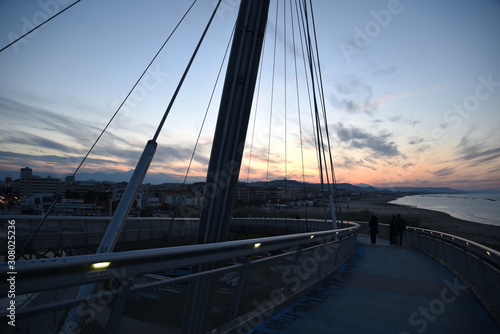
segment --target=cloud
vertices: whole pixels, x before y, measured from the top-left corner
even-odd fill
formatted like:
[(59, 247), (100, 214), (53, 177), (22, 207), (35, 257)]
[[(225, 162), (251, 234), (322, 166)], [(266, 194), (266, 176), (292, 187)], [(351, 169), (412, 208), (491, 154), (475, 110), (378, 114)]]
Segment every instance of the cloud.
[(331, 94), (330, 101), (334, 107), (351, 113), (356, 112), (364, 112), (368, 114), (373, 114), (378, 108), (378, 104), (371, 99), (373, 95), (371, 86), (367, 85), (357, 78), (351, 76), (346, 83), (338, 84), (336, 86), (336, 92)]
[[(190, 159), (193, 154), (193, 147), (183, 146), (178, 145), (172, 146), (159, 145), (155, 154), (155, 158), (154, 160), (158, 163), (163, 163), (168, 164), (173, 162), (186, 161), (186, 169)], [(209, 161), (209, 155), (202, 149), (198, 147), (197, 152), (194, 154), (193, 161), (197, 162), (203, 165), (208, 165)]]
[[(89, 123), (68, 115), (63, 116), (39, 106), (35, 103), (26, 103), (11, 99), (4, 96), (0, 96), (0, 113), (8, 123), (14, 125), (17, 131), (21, 128), (46, 132), (59, 135), (64, 135), (72, 137), (80, 134), (78, 140), (83, 140), (82, 135), (83, 129), (96, 128)], [(40, 101), (40, 105), (45, 104)], [(27, 97), (26, 101), (30, 100)]]
[(443, 168), (434, 172), (434, 175), (438, 178), (444, 178), (448, 176), (453, 175), (455, 171), (455, 168), (453, 167), (446, 167), (444, 168)]
[(413, 126), (417, 125), (421, 121), (417, 120), (403, 116), (404, 115), (398, 114), (400, 115), (396, 115), (389, 118), (390, 121), (395, 123), (408, 125)]
[(67, 145), (58, 142), (53, 140), (41, 137), (37, 135), (17, 130), (15, 136), (11, 135), (13, 134), (3, 136), (2, 140), (11, 144), (19, 144), (31, 146), (35, 149), (41, 148), (55, 150), (65, 152), (69, 150)]
[(485, 163), (496, 160), (500, 158), (500, 146), (494, 146), (491, 144), (497, 142), (490, 139), (493, 138), (493, 134), (488, 135), (483, 138), (473, 138), (472, 135), (475, 130), (474, 128), (462, 137), (459, 144), (457, 145), (456, 150), (458, 155), (457, 160), (462, 161), (472, 161), (479, 164)]
[[(335, 168), (340, 168), (347, 169), (349, 170), (354, 168), (355, 167), (360, 167), (367, 168), (374, 171), (377, 170), (374, 166), (367, 164), (365, 159), (356, 159), (349, 157), (344, 157), (346, 156), (342, 157), (342, 161), (336, 162), (335, 163)], [(373, 164), (374, 162), (372, 161), (368, 161)]]
[[(29, 166), (38, 171), (43, 171), (55, 174), (60, 174), (73, 173), (80, 163), (83, 157), (79, 157), (58, 155), (37, 155), (20, 153), (16, 153), (5, 151), (0, 151), (0, 168), (7, 170), (12, 170), (12, 166), (17, 166), (21, 167), (25, 166)], [(108, 159), (96, 158), (88, 157), (83, 170), (91, 171), (93, 166), (109, 166), (117, 163), (116, 161)]]
[[(5, 122), (3, 130), (0, 134), (3, 150), (0, 154), (4, 159), (11, 159), (11, 164), (23, 166), (29, 164), (34, 166), (38, 164), (39, 168), (55, 168), (67, 172), (71, 172), (78, 166), (85, 155), (92, 146), (108, 120), (104, 116), (101, 124), (95, 124), (87, 114), (88, 109), (83, 103), (79, 107), (83, 112), (61, 115), (50, 110), (50, 105), (57, 103), (44, 97), (29, 94), (21, 100), (0, 95), (0, 115)], [(84, 166), (89, 169), (101, 167), (106, 170), (110, 168), (122, 169), (135, 167), (146, 141), (144, 126), (135, 124), (122, 117), (119, 124), (113, 123), (93, 149)], [(190, 156), (191, 150), (175, 149), (164, 153), (175, 160)], [(66, 110), (78, 110), (78, 101), (71, 100), (67, 101), (63, 97), (58, 108)], [(136, 128), (142, 129), (139, 133)]]
[(423, 143), (425, 140), (423, 138), (415, 136), (411, 137), (410, 136), (408, 143), (410, 145), (417, 145)]
[(339, 141), (350, 148), (365, 150), (369, 152), (372, 158), (391, 157), (402, 155), (397, 146), (391, 139), (391, 135), (387, 133), (376, 135), (370, 133), (360, 128), (352, 127), (346, 127), (341, 123), (337, 123), (334, 127), (336, 131)]
[[(251, 154), (251, 164), (263, 164), (267, 165), (268, 163), (271, 165), (280, 165), (285, 163), (284, 158), (282, 152), (278, 152), (277, 150), (273, 151), (271, 147), (271, 152), (268, 152), (267, 147), (253, 147)], [(244, 154), (245, 156), (242, 161), (242, 163), (248, 163), (248, 159), (250, 155), (250, 150)]]
[(391, 76), (395, 74), (397, 70), (398, 69), (394, 66), (392, 66), (392, 67), (376, 69), (376, 70), (372, 72), (372, 76), (376, 77), (385, 76)]

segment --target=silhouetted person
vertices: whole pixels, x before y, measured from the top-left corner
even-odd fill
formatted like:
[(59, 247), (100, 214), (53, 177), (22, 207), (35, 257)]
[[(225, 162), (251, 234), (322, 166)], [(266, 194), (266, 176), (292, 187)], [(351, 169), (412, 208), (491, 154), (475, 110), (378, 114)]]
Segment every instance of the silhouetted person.
[(376, 243), (376, 236), (378, 233), (378, 220), (376, 216), (374, 215), (372, 215), (369, 222), (371, 241), (371, 243), (374, 244)]
[(396, 241), (396, 245), (402, 246), (403, 235), (406, 229), (406, 226), (403, 219), (401, 218), (400, 214), (397, 214), (397, 216), (395, 220), (394, 227)]
[(392, 215), (392, 218), (390, 222), (390, 236), (389, 234), (390, 244), (392, 245), (396, 244), (396, 236), (394, 228), (396, 217), (395, 215)]

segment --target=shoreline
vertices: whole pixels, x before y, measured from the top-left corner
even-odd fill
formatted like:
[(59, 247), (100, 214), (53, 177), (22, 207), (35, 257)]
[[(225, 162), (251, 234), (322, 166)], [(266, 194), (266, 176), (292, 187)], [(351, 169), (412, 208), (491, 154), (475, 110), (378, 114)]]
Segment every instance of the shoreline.
[[(481, 244), (496, 250), (500, 252), (500, 226), (486, 224), (468, 221), (452, 217), (451, 215), (442, 212), (388, 203), (402, 196), (381, 196), (349, 201), (349, 212), (368, 210), (379, 216), (390, 216), (394, 214), (400, 213), (403, 219), (410, 218), (420, 221), (418, 227), (434, 230), (455, 235)], [(340, 203), (344, 211), (347, 207), (347, 203)], [(384, 221), (379, 221), (383, 223), (389, 223)]]

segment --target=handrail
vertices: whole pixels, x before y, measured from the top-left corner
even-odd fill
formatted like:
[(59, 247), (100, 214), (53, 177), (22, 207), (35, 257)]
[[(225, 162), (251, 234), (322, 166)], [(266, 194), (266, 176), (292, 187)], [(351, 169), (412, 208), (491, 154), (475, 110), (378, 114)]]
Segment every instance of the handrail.
[(438, 231), (415, 227), (407, 227), (406, 242), (415, 248), (440, 262), (448, 268), (468, 285), (484, 306), (498, 322), (500, 324), (500, 252), (470, 240), (447, 233)]
[[(16, 290), (18, 294), (23, 294), (74, 285), (78, 285), (97, 282), (113, 278), (119, 278), (147, 273), (160, 268), (164, 270), (210, 262), (215, 262), (234, 257), (240, 257), (299, 245), (311, 240), (311, 236), (321, 239), (343, 237), (352, 234), (355, 226), (338, 230), (302, 233), (282, 236), (243, 240), (209, 244), (193, 245), (102, 254), (83, 255), (68, 257), (19, 261), (16, 265), (17, 277)], [(109, 262), (108, 273), (92, 269), (92, 264)], [(5, 297), (8, 283), (3, 277), (0, 282), (0, 297)], [(6, 261), (0, 265), (3, 274), (8, 272)], [(114, 273), (115, 277), (110, 274), (112, 269)], [(259, 247), (254, 246), (259, 243)]]
[(486, 259), (500, 269), (500, 252), (491, 248), (470, 240), (451, 234), (434, 230), (426, 229), (417, 227), (413, 227), (409, 226), (406, 231), (412, 231), (416, 233), (420, 232), (425, 235), (450, 243), (463, 249), (480, 256), (485, 256), (485, 260)]
[[(83, 249), (94, 253), (112, 217), (80, 216), (50, 216), (36, 237), (26, 253), (20, 253), (37, 222), (37, 217), (25, 215), (11, 216), (16, 223), (16, 255), (18, 259), (45, 257), (48, 252), (57, 253), (59, 257), (68, 254), (81, 254)], [(193, 244), (198, 230), (199, 218), (139, 217), (129, 217), (119, 237), (119, 251), (135, 250), (140, 249)], [(306, 219), (253, 218), (233, 218), (231, 222), (231, 230), (237, 232), (245, 232), (260, 233), (264, 235), (279, 235), (331, 229), (331, 224), (322, 220)], [(7, 220), (0, 222), (0, 237), (3, 231), (7, 231)], [(6, 250), (0, 250), (1, 256), (6, 257)]]

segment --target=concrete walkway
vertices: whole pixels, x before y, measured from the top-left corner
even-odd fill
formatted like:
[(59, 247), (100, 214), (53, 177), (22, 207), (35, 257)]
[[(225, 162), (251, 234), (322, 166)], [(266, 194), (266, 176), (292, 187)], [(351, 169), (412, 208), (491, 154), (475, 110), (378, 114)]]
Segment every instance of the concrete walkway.
[(310, 333), (318, 334), (327, 333), (380, 334), (447, 333), (500, 333), (500, 329), (466, 285), (441, 264), (427, 256), (407, 246), (400, 247), (388, 244), (388, 240), (378, 239), (374, 246), (369, 241), (369, 236), (359, 234), (356, 253), (345, 265), (338, 269), (324, 285), (267, 320), (262, 326), (254, 329), (253, 333)]

